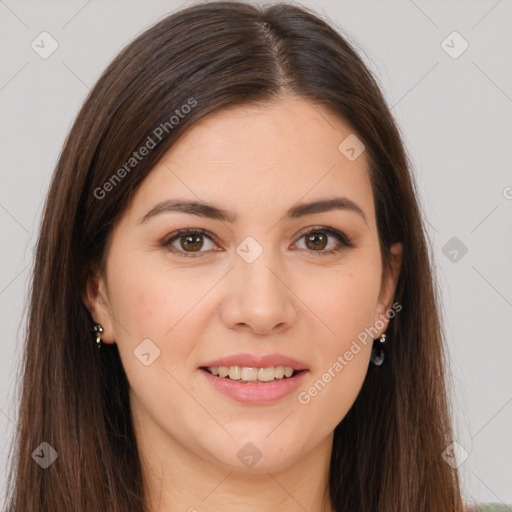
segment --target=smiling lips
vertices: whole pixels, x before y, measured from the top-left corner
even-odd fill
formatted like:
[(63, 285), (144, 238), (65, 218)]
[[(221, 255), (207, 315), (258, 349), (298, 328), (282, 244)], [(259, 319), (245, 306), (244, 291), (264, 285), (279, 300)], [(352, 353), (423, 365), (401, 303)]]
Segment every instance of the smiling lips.
[(304, 363), (289, 357), (279, 354), (270, 354), (263, 356), (257, 356), (246, 353), (240, 353), (207, 362), (206, 362), (200, 366), (201, 368), (230, 367), (234, 366), (252, 368), (266, 368), (282, 366), (291, 368), (298, 371), (303, 370), (307, 370), (308, 366)]
[(213, 375), (223, 378), (228, 378), (232, 380), (240, 380), (244, 382), (268, 382), (292, 377), (299, 372), (307, 369), (307, 366), (303, 363), (294, 359), (278, 354), (270, 354), (260, 357), (245, 353), (241, 353), (206, 363), (200, 367)]
[(247, 367), (241, 367), (236, 365), (228, 367), (227, 366), (213, 367), (204, 368), (214, 375), (223, 378), (228, 378), (232, 380), (239, 380), (243, 382), (267, 382), (291, 377), (298, 372), (291, 367), (285, 366), (267, 367), (268, 368)]
[(261, 357), (253, 356), (249, 354), (237, 354), (203, 364), (200, 368), (210, 383), (219, 391), (238, 401), (251, 404), (265, 404), (273, 402), (289, 394), (295, 390), (308, 372), (308, 368), (304, 363), (288, 357), (277, 354), (272, 354)]

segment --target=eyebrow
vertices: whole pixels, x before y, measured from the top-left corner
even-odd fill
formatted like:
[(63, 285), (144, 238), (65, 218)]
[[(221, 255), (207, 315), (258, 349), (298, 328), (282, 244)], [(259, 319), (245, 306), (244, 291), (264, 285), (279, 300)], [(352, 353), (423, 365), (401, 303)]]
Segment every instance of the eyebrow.
[[(139, 220), (139, 225), (160, 214), (168, 212), (180, 212), (213, 219), (219, 220), (230, 223), (235, 223), (237, 219), (237, 214), (206, 202), (197, 200), (198, 201), (168, 199), (157, 204)], [(358, 204), (347, 198), (341, 197), (333, 197), (300, 204), (293, 206), (286, 212), (285, 217), (293, 219), (302, 217), (307, 215), (326, 212), (334, 210), (342, 210), (354, 212), (363, 218), (364, 221), (367, 225), (367, 220), (364, 212)]]

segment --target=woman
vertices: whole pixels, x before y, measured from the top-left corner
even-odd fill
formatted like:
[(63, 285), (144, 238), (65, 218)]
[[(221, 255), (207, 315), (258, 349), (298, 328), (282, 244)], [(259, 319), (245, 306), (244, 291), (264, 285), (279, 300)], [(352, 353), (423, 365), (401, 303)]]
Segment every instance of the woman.
[(65, 142), (52, 181), (43, 216), (34, 269), (18, 433), (9, 494), (11, 512), (228, 510), (393, 511), (464, 511), (456, 467), (445, 456), (453, 440), (447, 401), (442, 329), (427, 242), (405, 151), (398, 131), (374, 79), (350, 45), (325, 22), (306, 9), (281, 3), (261, 9), (244, 3), (220, 2), (191, 6), (164, 19), (127, 46), (107, 68), (87, 98)]

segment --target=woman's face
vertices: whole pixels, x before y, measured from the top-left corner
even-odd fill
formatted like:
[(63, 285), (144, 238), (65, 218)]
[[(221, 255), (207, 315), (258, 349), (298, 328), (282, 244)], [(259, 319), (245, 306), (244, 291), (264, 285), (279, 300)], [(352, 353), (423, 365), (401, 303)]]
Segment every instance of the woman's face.
[[(105, 275), (90, 280), (85, 298), (95, 320), (104, 326), (103, 341), (117, 343), (130, 386), (130, 401), (139, 441), (180, 448), (205, 461), (231, 469), (278, 470), (320, 449), (330, 450), (333, 431), (355, 401), (368, 370), (372, 341), (385, 331), (400, 265), (401, 245), (393, 246), (395, 272), (381, 282), (381, 259), (372, 193), (365, 152), (354, 141), (350, 127), (317, 106), (288, 96), (263, 108), (241, 106), (212, 115), (192, 127), (166, 154), (145, 179), (111, 234)], [(291, 367), (304, 369), (295, 378), (249, 384), (206, 373), (211, 362), (216, 366)], [(344, 208), (303, 208), (309, 204), (338, 198), (353, 206)], [(242, 378), (276, 378), (272, 370), (244, 370)], [(170, 207), (176, 201), (209, 204), (179, 209)], [(365, 329), (377, 325), (378, 333), (361, 342)], [(190, 233), (186, 230), (204, 230), (204, 234)], [(223, 218), (213, 210), (227, 212)]]

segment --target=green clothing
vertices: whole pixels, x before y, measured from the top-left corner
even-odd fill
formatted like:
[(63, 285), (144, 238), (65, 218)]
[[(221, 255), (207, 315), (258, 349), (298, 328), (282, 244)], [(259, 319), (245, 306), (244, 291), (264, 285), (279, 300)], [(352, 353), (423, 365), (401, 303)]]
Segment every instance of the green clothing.
[(512, 505), (506, 505), (494, 503), (486, 503), (488, 504), (481, 503), (477, 503), (476, 506), (476, 511), (479, 512), (512, 512)]

